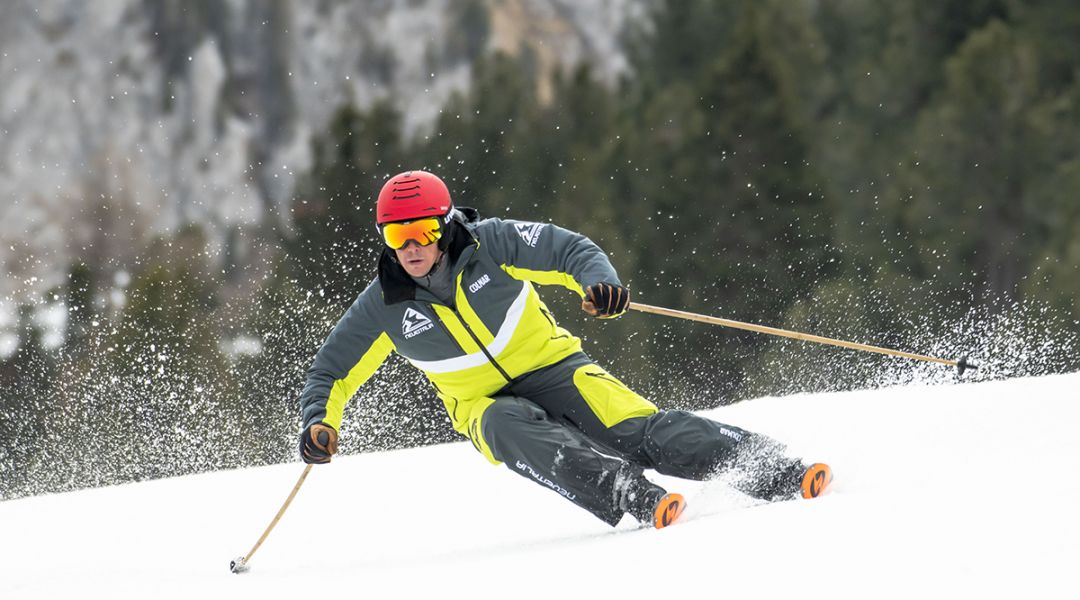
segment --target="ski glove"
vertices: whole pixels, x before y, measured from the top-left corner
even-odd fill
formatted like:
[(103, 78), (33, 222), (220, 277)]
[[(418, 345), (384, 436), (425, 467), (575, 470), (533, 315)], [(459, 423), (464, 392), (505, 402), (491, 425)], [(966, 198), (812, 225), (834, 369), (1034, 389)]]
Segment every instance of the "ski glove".
[(300, 452), (302, 460), (309, 464), (320, 464), (330, 462), (332, 455), (338, 452), (338, 434), (333, 428), (322, 423), (313, 423), (302, 432), (300, 440)]
[(582, 304), (582, 309), (588, 314), (601, 318), (613, 318), (625, 313), (628, 307), (630, 295), (628, 288), (618, 284), (606, 283), (598, 283), (585, 288), (585, 299)]

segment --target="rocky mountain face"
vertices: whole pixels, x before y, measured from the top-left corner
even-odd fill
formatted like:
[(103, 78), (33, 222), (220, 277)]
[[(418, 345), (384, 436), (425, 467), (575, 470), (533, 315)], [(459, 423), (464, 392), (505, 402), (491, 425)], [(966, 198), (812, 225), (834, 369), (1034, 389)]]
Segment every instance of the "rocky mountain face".
[(0, 259), (8, 275), (0, 284), (0, 296), (9, 304), (59, 284), (72, 259), (127, 265), (150, 237), (191, 222), (201, 223), (220, 240), (230, 228), (258, 225), (281, 216), (296, 179), (309, 165), (309, 144), (337, 108), (349, 102), (360, 107), (388, 98), (404, 111), (406, 129), (415, 133), (429, 124), (451, 94), (467, 86), (473, 60), (493, 51), (531, 52), (543, 72), (588, 60), (601, 75), (612, 79), (626, 68), (618, 40), (625, 27), (645, 10), (637, 0), (377, 0), (192, 0), (9, 0), (0, 7)]

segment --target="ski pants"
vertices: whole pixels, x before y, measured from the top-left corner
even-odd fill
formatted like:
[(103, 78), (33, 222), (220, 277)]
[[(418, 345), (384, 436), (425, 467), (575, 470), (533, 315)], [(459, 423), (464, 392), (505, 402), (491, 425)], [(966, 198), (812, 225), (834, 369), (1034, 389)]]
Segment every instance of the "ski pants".
[(628, 477), (639, 477), (646, 467), (671, 476), (699, 480), (709, 478), (734, 460), (739, 444), (755, 434), (682, 411), (661, 411), (597, 365), (581, 352), (553, 365), (526, 374), (490, 398), (481, 399), (459, 429), (468, 435), (476, 447), (493, 462), (503, 462), (513, 471), (552, 490), (613, 526), (618, 523), (624, 512), (618, 505), (616, 481)]

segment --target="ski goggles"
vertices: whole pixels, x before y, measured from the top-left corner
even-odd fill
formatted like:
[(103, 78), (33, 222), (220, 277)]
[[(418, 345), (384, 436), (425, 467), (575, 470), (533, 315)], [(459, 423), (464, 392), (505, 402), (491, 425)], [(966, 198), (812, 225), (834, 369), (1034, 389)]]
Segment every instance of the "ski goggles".
[(429, 245), (439, 240), (443, 233), (441, 217), (427, 217), (411, 221), (387, 223), (381, 227), (382, 236), (385, 244), (392, 249), (397, 250), (404, 248), (410, 241), (414, 241), (421, 247)]

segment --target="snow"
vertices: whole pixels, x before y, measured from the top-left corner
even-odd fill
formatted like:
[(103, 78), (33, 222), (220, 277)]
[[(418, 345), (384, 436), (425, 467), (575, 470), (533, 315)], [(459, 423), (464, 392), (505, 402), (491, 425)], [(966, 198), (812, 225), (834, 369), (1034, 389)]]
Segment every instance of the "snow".
[(463, 597), (684, 597), (775, 598), (1076, 597), (1071, 568), (1080, 561), (1080, 520), (1075, 505), (1080, 486), (1080, 411), (1076, 399), (1080, 373), (969, 384), (895, 387), (870, 391), (764, 398), (706, 412), (710, 417), (781, 438), (807, 459), (829, 461), (838, 476), (830, 494), (816, 500), (759, 505), (719, 482), (697, 483), (657, 477), (667, 488), (687, 494), (689, 507), (681, 523), (663, 530), (638, 529), (628, 517), (614, 530), (537, 484), (486, 463), (467, 443), (337, 458), (332, 465), (315, 467), (284, 517), (250, 562), (250, 573), (231, 575), (228, 561), (249, 551), (303, 472), (300, 463), (163, 480), (0, 502), (0, 598), (134, 598)]

